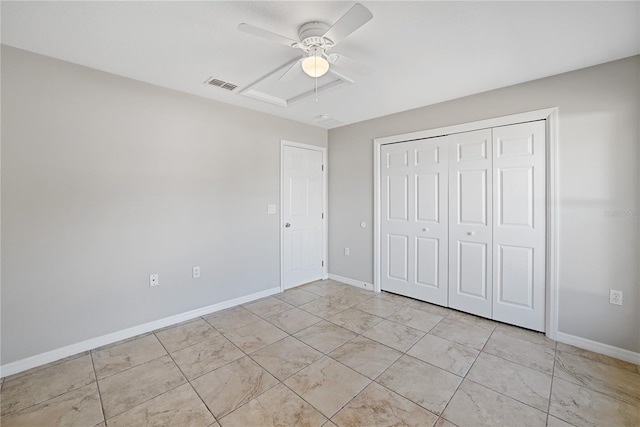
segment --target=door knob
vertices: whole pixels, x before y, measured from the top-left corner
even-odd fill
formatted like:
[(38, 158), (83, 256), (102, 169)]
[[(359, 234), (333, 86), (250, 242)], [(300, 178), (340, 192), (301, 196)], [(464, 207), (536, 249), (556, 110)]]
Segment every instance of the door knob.
[(290, 223), (286, 223), (285, 226), (287, 228), (288, 228), (292, 225)]
[(466, 233), (471, 236), (475, 235), (475, 232), (471, 231)]
[(427, 228), (423, 228), (422, 231), (425, 232), (429, 231), (429, 229)]

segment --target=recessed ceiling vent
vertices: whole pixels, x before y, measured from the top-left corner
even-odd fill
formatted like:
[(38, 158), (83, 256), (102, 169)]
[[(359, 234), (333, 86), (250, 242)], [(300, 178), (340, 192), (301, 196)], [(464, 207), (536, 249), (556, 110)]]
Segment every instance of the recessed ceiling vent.
[(231, 91), (232, 91), (237, 88), (237, 85), (217, 79), (212, 77), (205, 81), (205, 85), (206, 84), (214, 86)]
[(316, 124), (325, 127), (335, 127), (344, 123), (344, 122), (341, 121), (331, 117), (329, 115), (325, 114), (321, 114), (321, 115), (314, 117), (313, 119)]

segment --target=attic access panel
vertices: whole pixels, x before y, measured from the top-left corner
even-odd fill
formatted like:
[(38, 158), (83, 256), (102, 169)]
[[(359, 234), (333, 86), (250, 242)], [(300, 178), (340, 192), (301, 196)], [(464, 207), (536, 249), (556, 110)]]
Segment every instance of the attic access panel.
[[(289, 81), (284, 82), (279, 80), (281, 76), (292, 65), (300, 58), (295, 58), (277, 69), (244, 88), (239, 93), (242, 95), (283, 107), (288, 107), (295, 104), (315, 96), (315, 79), (301, 72), (297, 77)], [(331, 69), (331, 70), (317, 80), (317, 91), (318, 95), (353, 83), (351, 79)]]

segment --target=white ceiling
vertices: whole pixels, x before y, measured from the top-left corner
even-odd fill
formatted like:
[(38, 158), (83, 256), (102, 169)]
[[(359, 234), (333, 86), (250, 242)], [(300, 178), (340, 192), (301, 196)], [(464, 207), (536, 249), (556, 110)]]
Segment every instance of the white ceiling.
[[(373, 18), (334, 49), (373, 68), (375, 72), (367, 78), (353, 75), (355, 83), (320, 95), (317, 103), (312, 98), (288, 107), (281, 107), (239, 95), (239, 91), (299, 55), (299, 51), (240, 32), (236, 25), (245, 22), (297, 40), (297, 28), (305, 22), (317, 20), (332, 24), (352, 6), (355, 2), (290, 2), (286, 1), (232, 2), (157, 2), (153, 1), (133, 2), (12, 2), (2, 1), (1, 43), (176, 90), (312, 124), (314, 117), (325, 114), (347, 124), (640, 54), (640, 2), (430, 2), (366, 1), (362, 2), (373, 14)], [(202, 84), (210, 76), (236, 84), (240, 87), (232, 92)], [(309, 89), (313, 89), (314, 79), (305, 76)]]

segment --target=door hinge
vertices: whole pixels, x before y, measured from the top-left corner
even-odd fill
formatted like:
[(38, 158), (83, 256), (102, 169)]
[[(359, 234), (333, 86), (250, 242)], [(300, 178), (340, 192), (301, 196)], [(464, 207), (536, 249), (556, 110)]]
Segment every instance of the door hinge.
[(324, 261), (321, 262), (322, 265), (320, 266), (324, 267)]
[(321, 218), (324, 219), (324, 213), (321, 213)]
[(324, 171), (324, 165), (321, 165), (321, 170)]

